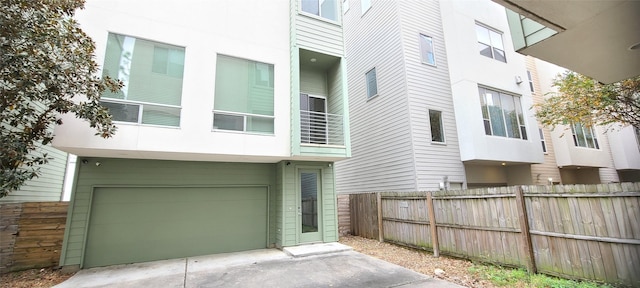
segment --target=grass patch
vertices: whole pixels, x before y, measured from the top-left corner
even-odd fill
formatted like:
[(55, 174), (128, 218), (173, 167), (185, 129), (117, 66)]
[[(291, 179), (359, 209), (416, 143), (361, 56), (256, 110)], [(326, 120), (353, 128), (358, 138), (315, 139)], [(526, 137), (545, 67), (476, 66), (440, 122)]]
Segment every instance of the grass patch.
[(585, 281), (577, 281), (549, 276), (542, 274), (529, 274), (523, 269), (514, 269), (496, 266), (475, 264), (469, 268), (469, 272), (498, 286), (518, 287), (563, 288), (613, 288), (610, 285)]

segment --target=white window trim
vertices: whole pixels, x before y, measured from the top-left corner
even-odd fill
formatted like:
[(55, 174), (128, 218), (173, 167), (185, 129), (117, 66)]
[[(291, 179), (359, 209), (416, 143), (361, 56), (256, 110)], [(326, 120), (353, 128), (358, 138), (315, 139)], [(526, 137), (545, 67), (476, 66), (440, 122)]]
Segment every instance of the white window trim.
[[(378, 81), (377, 79), (378, 74), (377, 67), (373, 67), (370, 69), (366, 71), (364, 75), (365, 77), (365, 93), (367, 97), (367, 101), (368, 101), (375, 98), (380, 94), (379, 89)], [(367, 74), (372, 71), (375, 70), (376, 93), (376, 94), (369, 96), (369, 90), (368, 79)]]
[[(100, 101), (105, 102), (140, 106), (138, 113), (138, 121), (136, 122), (121, 121), (117, 120), (113, 120), (114, 123), (123, 124), (135, 125), (140, 126), (146, 126), (167, 128), (181, 129), (182, 114), (181, 116), (182, 107), (180, 106), (164, 104), (150, 103), (152, 102), (135, 101), (115, 98), (101, 97)], [(152, 124), (148, 124), (142, 123), (142, 120), (144, 112), (144, 105), (162, 107), (179, 109), (180, 113), (180, 124), (177, 126), (164, 125)]]
[[(431, 144), (436, 145), (445, 145), (445, 147), (447, 143), (446, 139), (446, 134), (444, 126), (443, 110), (429, 109), (428, 108), (429, 126), (430, 130), (429, 128), (431, 138)], [(440, 128), (442, 136), (443, 141), (441, 142), (436, 141), (432, 140), (433, 139), (431, 122), (430, 116), (431, 118), (430, 112), (433, 111), (440, 112)]]
[[(234, 116), (239, 116), (243, 117), (243, 131), (235, 130), (219, 129), (212, 125), (212, 131), (228, 132), (245, 134), (266, 135), (275, 135), (275, 116), (264, 115), (260, 114), (245, 113), (228, 111), (218, 110), (213, 110), (213, 117), (217, 113), (225, 115)], [(274, 133), (265, 132), (247, 131), (247, 118), (250, 117), (263, 118), (270, 119), (274, 119)]]
[[(520, 138), (509, 137), (508, 134), (506, 136), (494, 135), (493, 132), (493, 122), (489, 122), (492, 133), (491, 135), (487, 135), (485, 131), (485, 136), (498, 137), (505, 139), (509, 139), (525, 141), (531, 141), (531, 135), (529, 132), (529, 126), (527, 116), (523, 107), (521, 109), (523, 116), (524, 123), (519, 123), (518, 127), (520, 135)], [(477, 87), (508, 95), (515, 98), (516, 97), (520, 98), (520, 103), (522, 107), (522, 95), (515, 94), (507, 91), (501, 90), (487, 86), (480, 85)], [(520, 126), (524, 126), (526, 133), (526, 139), (522, 139), (522, 131)], [(502, 116), (504, 123), (506, 123), (506, 119), (503, 111)], [(482, 118), (483, 122), (483, 131), (484, 129), (484, 122), (485, 118)], [(489, 116), (489, 120), (491, 120), (491, 116)], [(506, 133), (506, 126), (505, 131)], [(501, 107), (502, 110), (502, 104)], [(481, 111), (481, 117), (482, 113)]]
[[(298, 2), (298, 13), (307, 17), (313, 18), (322, 21), (340, 26), (341, 26), (342, 16), (343, 12), (342, 11), (342, 2), (337, 2), (340, 0), (335, 0), (337, 1), (336, 3), (338, 11), (336, 13), (337, 19), (335, 20), (323, 17), (320, 15), (316, 15), (302, 10), (302, 7), (301, 0), (297, 0)], [(320, 8), (319, 11), (321, 11)]]
[(578, 135), (576, 133), (574, 124), (570, 124), (570, 127), (572, 135), (572, 139), (574, 143), (574, 147), (580, 149), (601, 150), (600, 146), (600, 142), (598, 140), (597, 132), (594, 126), (588, 128), (582, 124), (580, 122), (580, 126), (583, 132), (583, 135), (585, 135), (584, 141), (587, 143), (585, 129), (589, 129), (591, 130), (591, 134), (593, 138), (593, 142), (595, 147), (590, 147), (586, 146), (579, 146), (579, 142), (576, 139)]
[(539, 128), (540, 140), (544, 147), (543, 152), (545, 154), (549, 154), (549, 151), (546, 139), (544, 135), (544, 132), (542, 128)]
[[(491, 48), (492, 55), (491, 59), (504, 63), (508, 63), (507, 59), (507, 55), (505, 43), (503, 36), (504, 34), (503, 32), (492, 27), (476, 21), (475, 23), (476, 25), (487, 29), (488, 29), (490, 33), (492, 31), (500, 35), (500, 38), (502, 43), (503, 49), (499, 49), (504, 52), (505, 61), (504, 62), (500, 60), (496, 59), (495, 55), (493, 50), (495, 46), (491, 43), (489, 45)], [(476, 41), (477, 43), (481, 43), (478, 38), (476, 33)], [(482, 56), (487, 57), (485, 56), (481, 54)], [(485, 44), (487, 43), (483, 43), (481, 44)], [(495, 48), (498, 49), (500, 48)], [(490, 40), (491, 41), (491, 37)]]
[[(435, 43), (433, 37), (422, 33), (419, 33), (419, 47), (421, 62), (422, 63), (430, 66), (437, 67), (437, 61), (436, 56)], [(434, 61), (433, 65), (432, 63), (425, 62), (423, 58), (422, 59), (423, 54), (422, 39), (424, 37), (429, 38), (431, 42), (431, 46), (433, 53), (434, 57)]]

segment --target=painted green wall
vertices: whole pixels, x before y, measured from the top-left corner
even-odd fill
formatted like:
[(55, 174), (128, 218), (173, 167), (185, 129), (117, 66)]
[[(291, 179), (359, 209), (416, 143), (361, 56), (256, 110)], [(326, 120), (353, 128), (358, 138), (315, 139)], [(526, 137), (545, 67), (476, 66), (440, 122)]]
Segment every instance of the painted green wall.
[(196, 187), (265, 185), (269, 187), (269, 245), (279, 247), (300, 245), (297, 209), (298, 203), (299, 183), (296, 172), (300, 169), (320, 169), (322, 180), (322, 220), (323, 242), (333, 242), (338, 240), (336, 197), (334, 175), (332, 163), (322, 162), (282, 161), (276, 164), (195, 162), (148, 160), (101, 158), (78, 158), (74, 190), (72, 195), (60, 264), (62, 266), (81, 265), (91, 205), (91, 192), (96, 187), (133, 187), (137, 186)]
[[(297, 209), (298, 205), (299, 181), (297, 178), (297, 171), (300, 169), (320, 169), (322, 180), (321, 184), (322, 190), (322, 220), (323, 242), (333, 242), (338, 240), (337, 225), (337, 213), (335, 187), (335, 178), (332, 163), (323, 162), (282, 161), (278, 167), (282, 174), (283, 191), (282, 196), (282, 205), (283, 217), (280, 230), (282, 235), (281, 246), (291, 246), (299, 244), (299, 233)], [(286, 162), (291, 162), (287, 166)]]
[[(90, 196), (94, 186), (169, 186), (206, 187), (224, 185), (266, 185), (272, 188), (275, 187), (276, 171), (276, 164), (233, 163), (191, 162), (102, 158), (79, 158), (74, 190), (72, 195), (60, 262), (61, 266), (77, 265), (81, 264), (90, 208)], [(269, 209), (269, 215), (276, 214), (272, 205)], [(275, 189), (270, 189), (270, 199), (274, 197)], [(271, 237), (270, 241), (275, 241), (275, 235)], [(96, 162), (100, 162), (100, 166), (96, 166)], [(87, 160), (86, 165), (82, 160)]]

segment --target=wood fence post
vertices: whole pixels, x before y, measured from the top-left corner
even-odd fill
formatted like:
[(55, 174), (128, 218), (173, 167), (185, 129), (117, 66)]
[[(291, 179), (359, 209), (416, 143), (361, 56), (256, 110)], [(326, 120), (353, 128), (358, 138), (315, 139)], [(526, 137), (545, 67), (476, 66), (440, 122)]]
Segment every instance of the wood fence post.
[(530, 232), (525, 200), (522, 187), (518, 185), (516, 192), (516, 203), (517, 207), (521, 233), (525, 258), (528, 273), (535, 273), (537, 272), (533, 250)]
[(378, 231), (378, 238), (379, 242), (384, 242), (383, 225), (383, 221), (382, 202), (381, 193), (377, 191), (376, 195), (377, 201)]
[(432, 196), (432, 192), (427, 192), (427, 204), (429, 220), (431, 236), (433, 249), (433, 253), (434, 257), (439, 257), (439, 249), (437, 229), (433, 201)]

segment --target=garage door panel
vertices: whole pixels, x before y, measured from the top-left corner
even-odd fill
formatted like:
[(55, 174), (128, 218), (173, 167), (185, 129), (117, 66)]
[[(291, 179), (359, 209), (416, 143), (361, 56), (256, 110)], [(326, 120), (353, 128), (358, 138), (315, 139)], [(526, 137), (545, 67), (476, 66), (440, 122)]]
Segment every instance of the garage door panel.
[(266, 244), (267, 226), (267, 187), (186, 188), (167, 187), (160, 188), (118, 187), (116, 188), (96, 188), (93, 196), (89, 229), (86, 247), (84, 267), (90, 267), (185, 257), (199, 255), (264, 248)]

